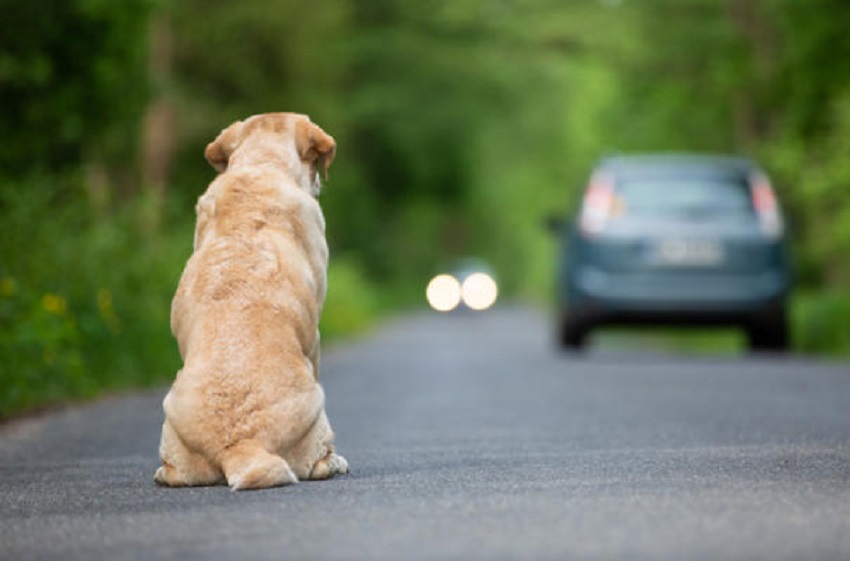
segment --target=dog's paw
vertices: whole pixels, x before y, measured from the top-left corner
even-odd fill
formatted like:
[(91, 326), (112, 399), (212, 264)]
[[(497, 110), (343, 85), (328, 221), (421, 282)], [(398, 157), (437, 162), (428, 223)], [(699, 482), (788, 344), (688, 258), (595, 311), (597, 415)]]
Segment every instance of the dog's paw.
[(347, 474), (349, 470), (348, 462), (344, 457), (335, 453), (332, 453), (329, 458), (329, 462), (332, 472), (336, 474)]
[(161, 485), (167, 485), (167, 483), (165, 475), (165, 471), (164, 467), (159, 467), (156, 471), (154, 475), (154, 480), (156, 484)]
[(176, 469), (172, 466), (168, 464), (164, 464), (157, 469), (154, 476), (154, 480), (159, 486), (181, 487), (186, 486), (185, 480), (181, 477), (179, 475)]
[(349, 469), (347, 460), (342, 456), (332, 452), (316, 463), (310, 475), (310, 479), (316, 480), (327, 479), (332, 477), (337, 474), (347, 474)]

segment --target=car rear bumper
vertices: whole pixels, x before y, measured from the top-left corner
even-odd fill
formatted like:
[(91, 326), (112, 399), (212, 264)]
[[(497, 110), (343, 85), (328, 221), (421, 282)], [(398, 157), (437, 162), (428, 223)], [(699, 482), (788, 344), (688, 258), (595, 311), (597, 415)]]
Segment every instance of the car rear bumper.
[(587, 267), (577, 271), (572, 278), (566, 299), (569, 313), (595, 323), (723, 324), (755, 321), (766, 315), (774, 315), (783, 309), (788, 286), (788, 277), (782, 271), (770, 270), (755, 274), (713, 274), (681, 272), (610, 273)]

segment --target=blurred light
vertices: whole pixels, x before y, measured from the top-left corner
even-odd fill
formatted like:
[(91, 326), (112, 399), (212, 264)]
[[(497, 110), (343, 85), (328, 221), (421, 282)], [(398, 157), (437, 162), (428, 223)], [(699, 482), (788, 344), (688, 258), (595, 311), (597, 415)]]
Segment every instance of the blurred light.
[(491, 307), (495, 303), (498, 293), (497, 285), (493, 278), (486, 274), (481, 272), (472, 274), (465, 279), (462, 286), (462, 296), (464, 304), (474, 310), (485, 310)]
[(771, 183), (766, 176), (759, 174), (750, 179), (753, 205), (757, 213), (762, 231), (769, 239), (777, 240), (784, 234), (784, 224), (781, 211)]
[[(594, 236), (602, 233), (607, 228), (609, 219), (617, 214), (617, 199), (614, 189), (613, 179), (604, 173), (596, 173), (592, 178), (585, 192), (579, 222), (581, 230), (588, 236)], [(620, 213), (624, 209), (620, 208)]]
[(456, 308), (459, 304), (461, 300), (461, 286), (457, 279), (450, 275), (442, 274), (433, 278), (429, 283), (426, 290), (426, 297), (431, 307), (435, 310), (442, 312), (447, 312)]

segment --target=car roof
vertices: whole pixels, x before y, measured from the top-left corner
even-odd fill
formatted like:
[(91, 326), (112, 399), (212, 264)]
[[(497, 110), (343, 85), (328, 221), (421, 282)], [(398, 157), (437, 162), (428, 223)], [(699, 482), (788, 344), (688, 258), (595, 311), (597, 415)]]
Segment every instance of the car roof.
[(740, 156), (708, 154), (670, 153), (623, 155), (605, 157), (599, 163), (596, 169), (611, 172), (618, 176), (671, 175), (681, 175), (679, 174), (706, 176), (745, 177), (760, 169), (752, 160)]

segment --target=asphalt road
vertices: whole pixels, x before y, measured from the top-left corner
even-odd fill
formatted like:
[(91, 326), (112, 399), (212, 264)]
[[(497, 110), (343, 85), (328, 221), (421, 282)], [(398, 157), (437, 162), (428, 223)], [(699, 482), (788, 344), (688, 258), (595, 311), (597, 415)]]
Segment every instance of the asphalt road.
[(0, 559), (30, 560), (215, 559), (465, 559), (694, 559), (850, 560), (850, 365), (802, 359), (689, 356), (598, 348), (581, 357), (555, 353), (545, 317), (527, 309), (505, 309), (477, 316), (418, 315), (396, 320), (368, 337), (327, 350), (322, 363), (330, 420), (337, 433), (338, 450), (351, 462), (350, 476), (262, 491), (235, 493), (225, 488), (161, 489), (153, 483), (164, 390), (115, 398), (0, 427)]

